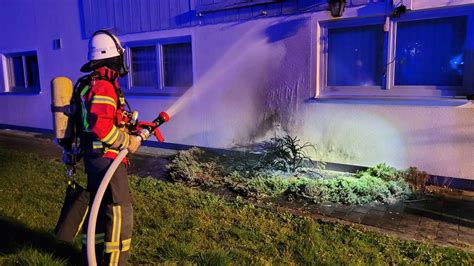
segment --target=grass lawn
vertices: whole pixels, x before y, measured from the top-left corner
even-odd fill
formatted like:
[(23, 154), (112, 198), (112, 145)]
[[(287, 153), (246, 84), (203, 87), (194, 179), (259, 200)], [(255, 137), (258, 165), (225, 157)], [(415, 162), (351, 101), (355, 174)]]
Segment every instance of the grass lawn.
[[(232, 264), (352, 264), (356, 265), (401, 264), (431, 264), (474, 265), (474, 254), (451, 248), (442, 248), (416, 242), (398, 240), (356, 228), (333, 224), (319, 223), (308, 218), (297, 217), (284, 212), (276, 213), (238, 202), (230, 203), (217, 196), (188, 188), (180, 184), (165, 183), (148, 178), (131, 177), (135, 209), (135, 225), (131, 260), (132, 264), (186, 263), (219, 265)], [(32, 154), (0, 150), (0, 226), (2, 233), (0, 244), (0, 265), (56, 265), (77, 264), (80, 260), (79, 244), (69, 245), (56, 242), (52, 232), (60, 210), (65, 188), (63, 184), (64, 168), (60, 163)]]

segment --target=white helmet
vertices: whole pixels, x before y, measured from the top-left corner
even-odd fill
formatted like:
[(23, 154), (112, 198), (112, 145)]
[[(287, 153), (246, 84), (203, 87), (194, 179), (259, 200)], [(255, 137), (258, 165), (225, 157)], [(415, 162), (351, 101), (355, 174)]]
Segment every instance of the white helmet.
[(117, 37), (111, 33), (107, 31), (103, 30), (97, 30), (93, 35), (89, 42), (88, 60), (98, 60), (110, 58), (119, 56), (123, 55), (124, 51)]
[(93, 35), (89, 42), (88, 62), (81, 67), (81, 72), (89, 72), (99, 67), (106, 65), (112, 61), (119, 64), (118, 72), (121, 77), (125, 76), (128, 72), (128, 68), (124, 63), (124, 50), (116, 36), (108, 31), (104, 30), (97, 30)]

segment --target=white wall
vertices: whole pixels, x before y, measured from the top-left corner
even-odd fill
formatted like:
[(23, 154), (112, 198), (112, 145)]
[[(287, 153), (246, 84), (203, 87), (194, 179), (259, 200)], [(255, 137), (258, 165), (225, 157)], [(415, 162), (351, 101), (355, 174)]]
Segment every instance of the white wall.
[[(362, 100), (334, 100), (319, 102), (309, 100), (315, 95), (316, 55), (317, 45), (315, 27), (318, 19), (328, 19), (327, 11), (294, 16), (288, 16), (203, 26), (158, 32), (151, 32), (119, 36), (123, 42), (187, 35), (192, 35), (195, 84), (183, 97), (163, 96), (137, 96), (127, 97), (132, 106), (140, 112), (142, 120), (151, 120), (159, 111), (166, 110), (173, 114), (172, 120), (163, 126), (162, 130), (168, 142), (222, 148), (234, 148), (248, 145), (286, 132), (317, 144), (323, 155), (320, 159), (331, 161), (370, 166), (382, 162), (398, 167), (416, 166), (433, 174), (474, 179), (474, 108), (456, 104), (445, 106), (437, 102)], [(0, 53), (37, 50), (40, 70), (42, 93), (38, 95), (0, 95), (0, 124), (6, 124), (44, 128), (51, 128), (49, 81), (55, 76), (65, 75), (75, 79), (81, 74), (77, 71), (85, 61), (87, 50), (87, 41), (81, 39), (78, 6), (74, 1), (14, 1), (6, 8), (0, 9), (0, 25), (11, 25), (19, 30), (3, 32), (0, 41)], [(5, 14), (21, 12), (29, 19), (15, 26)], [(370, 8), (360, 7), (346, 10), (346, 16), (370, 12)], [(56, 38), (63, 38), (63, 49), (52, 50), (52, 40)], [(375, 12), (383, 10), (377, 5)]]
[[(79, 69), (84, 62), (84, 54), (87, 50), (87, 41), (81, 40), (80, 35), (80, 21), (77, 1), (73, 0), (60, 1), (52, 0), (6, 0), (1, 2), (0, 15), (1, 34), (0, 43), (0, 53), (4, 54), (28, 51), (37, 51), (40, 76), (41, 94), (29, 95), (0, 95), (0, 123), (41, 128), (52, 128), (52, 121), (50, 113), (50, 82), (53, 77), (65, 75), (75, 79), (80, 76)], [(53, 39), (62, 38), (63, 49), (53, 51)]]

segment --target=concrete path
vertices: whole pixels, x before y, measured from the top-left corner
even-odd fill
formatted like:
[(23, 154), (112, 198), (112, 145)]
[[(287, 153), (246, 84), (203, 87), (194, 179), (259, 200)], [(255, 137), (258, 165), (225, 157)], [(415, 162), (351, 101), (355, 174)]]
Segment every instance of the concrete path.
[[(300, 214), (308, 215), (326, 221), (334, 221), (346, 224), (356, 224), (368, 229), (395, 236), (402, 239), (424, 241), (443, 246), (456, 246), (474, 252), (474, 197), (470, 200), (465, 198), (461, 199), (435, 197), (417, 201), (400, 202), (393, 204), (383, 204), (368, 206), (360, 206), (350, 207), (333, 204), (320, 205), (308, 204), (301, 202), (294, 202), (276, 207)], [(30, 133), (8, 130), (0, 130), (0, 149), (13, 149), (34, 152), (53, 158), (61, 158), (61, 149), (54, 145), (49, 135)], [(144, 155), (133, 155), (131, 168), (128, 173), (140, 176), (152, 176), (159, 179), (166, 180), (167, 172), (165, 167), (168, 161), (167, 157)]]
[[(441, 198), (434, 198), (416, 202), (400, 202), (393, 204), (382, 204), (371, 206), (358, 206), (354, 207), (340, 206), (330, 204), (322, 206), (309, 207), (307, 211), (328, 217), (342, 220), (352, 224), (359, 224), (370, 229), (376, 228), (380, 231), (406, 239), (429, 242), (444, 246), (454, 246), (463, 248), (474, 252), (474, 202)], [(425, 207), (430, 204), (444, 206), (455, 206), (455, 208), (466, 215), (459, 215), (457, 216), (450, 214), (444, 208), (440, 208), (434, 212), (429, 209), (432, 207)]]

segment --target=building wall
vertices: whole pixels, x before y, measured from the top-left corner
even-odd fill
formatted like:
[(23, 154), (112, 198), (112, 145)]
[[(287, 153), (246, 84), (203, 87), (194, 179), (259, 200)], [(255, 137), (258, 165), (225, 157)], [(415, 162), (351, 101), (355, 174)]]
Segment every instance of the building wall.
[[(113, 28), (116, 34), (120, 35), (134, 33), (173, 29), (186, 27), (253, 19), (257, 17), (268, 17), (294, 14), (324, 10), (328, 10), (327, 0), (241, 0), (81, 0), (79, 1), (84, 38), (88, 38), (97, 29)], [(385, 2), (385, 0), (347, 0), (347, 6), (352, 7), (376, 3)]]
[[(151, 31), (120, 35), (121, 42), (126, 42), (188, 35), (192, 37), (195, 85), (182, 96), (127, 96), (132, 108), (139, 110), (142, 120), (152, 120), (159, 111), (169, 111), (173, 119), (161, 129), (169, 143), (173, 143), (221, 148), (241, 148), (287, 132), (302, 139), (317, 144), (320, 152), (315, 158), (336, 162), (370, 166), (382, 162), (401, 168), (415, 166), (432, 174), (474, 179), (474, 106), (465, 101), (440, 101), (360, 99), (342, 99), (314, 100), (317, 76), (317, 22), (331, 18), (327, 11), (298, 13), (290, 16), (258, 17), (251, 19), (157, 31)], [(81, 4), (74, 1), (53, 1), (15, 0), (0, 10), (0, 25), (9, 25), (9, 30), (1, 30), (0, 53), (34, 50), (38, 53), (42, 93), (33, 95), (0, 95), (0, 124), (4, 124), (51, 129), (50, 98), (49, 82), (54, 77), (62, 75), (75, 79), (82, 75), (77, 71), (86, 59), (87, 43), (81, 30)], [(346, 9), (345, 17), (384, 12), (386, 5), (375, 3), (369, 6), (361, 5)], [(64, 48), (53, 50), (52, 39), (62, 38)], [(14, 24), (7, 14), (20, 14), (26, 19)], [(421, 6), (419, 1), (417, 8), (429, 7), (430, 3)], [(460, 5), (469, 1), (458, 1)]]
[[(77, 1), (69, 0), (65, 1), (47, 0), (42, 1), (28, 0), (7, 0), (1, 2), (0, 15), (0, 53), (4, 54), (29, 51), (37, 51), (40, 76), (41, 94), (10, 95), (6, 94), (0, 95), (0, 104), (1, 108), (0, 123), (40, 128), (52, 128), (52, 121), (50, 115), (50, 82), (54, 77), (64, 75), (73, 78), (80, 77), (79, 69), (84, 62), (84, 55), (88, 42), (80, 38), (81, 31), (78, 5)], [(53, 39), (61, 38), (63, 49), (53, 50)], [(4, 85), (0, 84), (2, 91)]]

